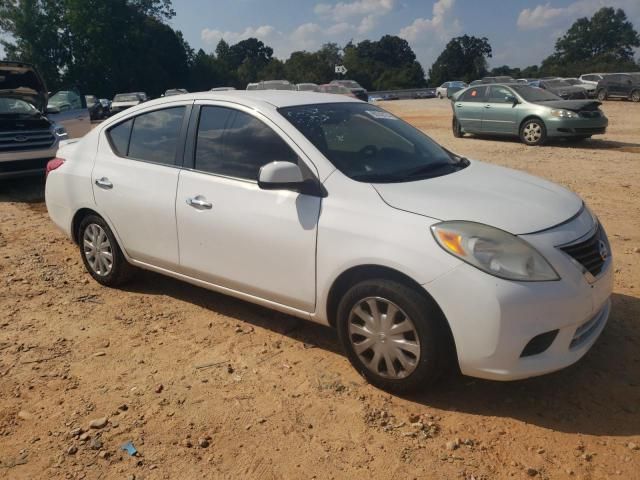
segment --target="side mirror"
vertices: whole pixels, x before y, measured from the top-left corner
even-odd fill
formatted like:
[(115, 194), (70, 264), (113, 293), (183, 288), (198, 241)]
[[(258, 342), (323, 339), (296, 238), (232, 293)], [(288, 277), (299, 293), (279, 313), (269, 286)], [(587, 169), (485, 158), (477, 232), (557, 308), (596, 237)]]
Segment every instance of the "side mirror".
[(516, 105), (519, 103), (518, 99), (513, 95), (506, 95), (505, 98), (505, 103), (510, 103), (515, 106)]
[(45, 113), (50, 114), (57, 114), (61, 113), (60, 109), (57, 107), (51, 106), (47, 106)]
[(305, 180), (302, 171), (298, 165), (290, 162), (279, 161), (275, 161), (261, 167), (258, 176), (258, 186), (264, 190), (286, 190), (295, 191), (304, 194), (313, 196), (326, 197), (326, 192), (322, 186), (314, 179), (309, 179)]

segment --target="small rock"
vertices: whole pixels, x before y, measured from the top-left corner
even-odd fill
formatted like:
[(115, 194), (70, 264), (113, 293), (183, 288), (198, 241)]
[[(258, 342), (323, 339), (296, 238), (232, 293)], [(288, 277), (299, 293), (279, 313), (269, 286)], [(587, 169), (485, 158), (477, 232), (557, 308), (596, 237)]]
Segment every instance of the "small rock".
[(105, 340), (101, 343), (101, 347), (104, 348), (108, 348), (110, 346), (110, 342), (107, 338), (107, 340)]
[(85, 442), (90, 439), (91, 436), (90, 435), (88, 432), (84, 432), (86, 433), (83, 433), (79, 436), (79, 440), (83, 442)]
[(193, 445), (190, 439), (187, 438), (182, 441), (182, 445), (187, 448), (191, 448)]
[(83, 429), (81, 427), (77, 427), (70, 431), (69, 435), (73, 437), (81, 435), (83, 433)]
[(589, 453), (585, 453), (580, 457), (586, 461), (591, 461), (593, 457), (593, 455)]
[(415, 423), (419, 422), (421, 416), (416, 413), (413, 413), (409, 415), (408, 420), (409, 418), (409, 423)]
[(106, 352), (103, 351), (99, 351), (93, 354), (94, 357), (101, 357), (106, 355)]
[(635, 247), (633, 251), (635, 253), (640, 253), (640, 247)]
[(228, 365), (227, 368), (227, 372), (230, 374), (234, 373), (234, 368), (230, 365)]
[(67, 450), (67, 454), (69, 455), (73, 455), (77, 453), (78, 449), (76, 446), (70, 446)]
[(543, 454), (545, 453), (545, 449), (543, 448), (539, 448), (537, 451), (538, 454)]
[(126, 411), (128, 410), (128, 406), (127, 404), (123, 404), (118, 407), (118, 410), (122, 411)]
[(636, 443), (630, 442), (627, 445), (628, 448), (635, 451), (636, 450), (640, 450), (640, 445), (639, 447)]
[(103, 443), (100, 437), (94, 437), (90, 442), (89, 444), (90, 448), (94, 450), (98, 450), (102, 449), (103, 445)]
[(22, 410), (20, 411), (19, 411), (17, 415), (19, 419), (24, 420), (31, 420), (33, 417), (33, 415), (29, 412)]
[(157, 384), (155, 388), (155, 393), (161, 393), (163, 391), (164, 387), (162, 384)]
[(99, 456), (100, 458), (107, 459), (110, 457), (110, 452), (103, 450), (104, 451), (100, 451)]
[(454, 440), (455, 441), (450, 441), (446, 442), (446, 449), (452, 451), (457, 450), (455, 449), (459, 448), (459, 444), (458, 442)]
[(530, 467), (528, 468), (527, 468), (526, 472), (528, 476), (533, 477), (537, 476), (539, 472), (538, 471), (537, 469)]
[(108, 421), (108, 417), (102, 417), (93, 420), (90, 422), (89, 427), (95, 429), (99, 429), (103, 428), (107, 425)]
[(206, 438), (200, 438), (198, 441), (198, 443), (201, 448), (205, 448), (209, 447), (210, 443), (209, 442)]

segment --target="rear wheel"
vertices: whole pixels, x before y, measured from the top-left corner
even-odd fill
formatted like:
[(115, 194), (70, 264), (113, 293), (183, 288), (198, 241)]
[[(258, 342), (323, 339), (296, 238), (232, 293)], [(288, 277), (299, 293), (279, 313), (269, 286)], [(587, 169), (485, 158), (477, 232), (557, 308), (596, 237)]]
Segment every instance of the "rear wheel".
[(454, 137), (458, 138), (462, 138), (463, 137), (465, 132), (463, 130), (459, 122), (455, 116), (454, 116), (452, 120), (452, 129)]
[(631, 92), (630, 99), (634, 102), (640, 102), (640, 90), (635, 90)]
[(449, 340), (443, 329), (444, 320), (438, 308), (423, 295), (404, 284), (388, 280), (372, 280), (360, 282), (349, 289), (340, 302), (338, 309), (338, 336), (353, 367), (372, 384), (381, 389), (397, 393), (404, 393), (424, 389), (437, 379), (447, 366)]
[(544, 122), (539, 119), (536, 118), (527, 120), (523, 123), (520, 129), (520, 138), (523, 143), (532, 146), (538, 146), (544, 144), (547, 138), (546, 128)]
[(86, 269), (96, 281), (105, 286), (114, 287), (119, 285), (130, 279), (133, 273), (133, 268), (126, 260), (110, 228), (102, 218), (96, 215), (89, 215), (83, 219), (79, 226), (78, 233), (79, 246), (82, 259)]
[(597, 98), (599, 101), (603, 101), (607, 100), (608, 94), (607, 96), (607, 91), (604, 89), (602, 89), (597, 92)]

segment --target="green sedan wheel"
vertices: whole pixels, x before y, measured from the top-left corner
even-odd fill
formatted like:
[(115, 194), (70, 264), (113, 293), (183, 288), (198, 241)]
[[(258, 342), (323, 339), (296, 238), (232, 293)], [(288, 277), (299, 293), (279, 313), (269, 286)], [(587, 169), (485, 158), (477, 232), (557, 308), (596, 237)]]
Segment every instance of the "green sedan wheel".
[(530, 119), (523, 123), (520, 129), (520, 138), (523, 143), (532, 146), (542, 145), (546, 141), (547, 135), (546, 128), (542, 120), (536, 118)]
[(454, 116), (452, 120), (452, 129), (454, 137), (458, 138), (462, 138), (464, 136), (464, 132), (459, 122), (455, 116)]

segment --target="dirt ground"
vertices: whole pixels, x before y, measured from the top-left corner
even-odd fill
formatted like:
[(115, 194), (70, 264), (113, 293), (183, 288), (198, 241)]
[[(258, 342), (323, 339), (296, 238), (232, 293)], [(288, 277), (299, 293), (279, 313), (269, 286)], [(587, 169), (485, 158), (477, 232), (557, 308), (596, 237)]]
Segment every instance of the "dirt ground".
[[(193, 479), (197, 478), (256, 479), (493, 479), (522, 478), (639, 479), (640, 471), (640, 105), (609, 101), (604, 108), (612, 124), (607, 134), (582, 144), (560, 142), (536, 149), (505, 139), (453, 138), (450, 129), (451, 112), (446, 100), (391, 101), (383, 106), (407, 119), (450, 149), (470, 157), (524, 170), (560, 183), (579, 193), (599, 216), (611, 237), (616, 271), (612, 317), (598, 343), (581, 362), (561, 372), (539, 378), (510, 383), (488, 382), (460, 376), (447, 377), (429, 392), (405, 398), (391, 396), (364, 383), (342, 355), (334, 331), (144, 271), (122, 291), (100, 287), (85, 273), (76, 247), (48, 219), (42, 196), (42, 179), (0, 181), (0, 479)], [(139, 455), (129, 456), (120, 446), (131, 440)]]

